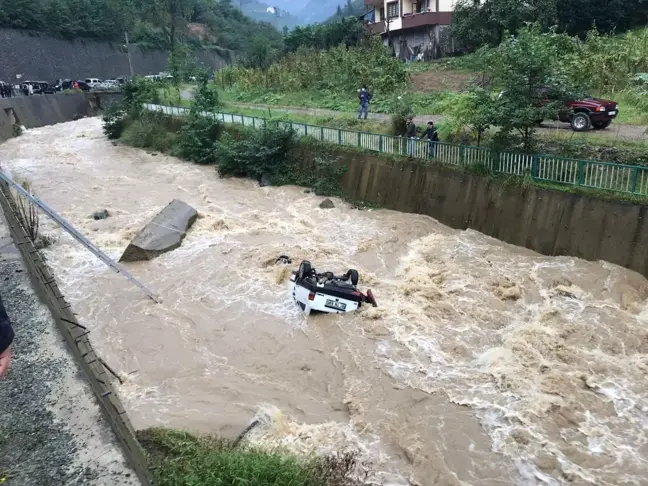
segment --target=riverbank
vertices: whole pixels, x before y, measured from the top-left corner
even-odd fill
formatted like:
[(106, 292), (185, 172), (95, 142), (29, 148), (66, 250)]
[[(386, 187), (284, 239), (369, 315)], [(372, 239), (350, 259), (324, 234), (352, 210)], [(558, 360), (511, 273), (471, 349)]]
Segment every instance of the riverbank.
[(77, 486), (136, 486), (140, 484), (132, 470), (126, 464), (123, 455), (83, 375), (67, 349), (49, 312), (33, 291), (19, 255), (12, 243), (4, 220), (0, 215), (0, 275), (2, 299), (14, 324), (15, 336), (12, 366), (0, 386), (0, 483), (18, 486)]

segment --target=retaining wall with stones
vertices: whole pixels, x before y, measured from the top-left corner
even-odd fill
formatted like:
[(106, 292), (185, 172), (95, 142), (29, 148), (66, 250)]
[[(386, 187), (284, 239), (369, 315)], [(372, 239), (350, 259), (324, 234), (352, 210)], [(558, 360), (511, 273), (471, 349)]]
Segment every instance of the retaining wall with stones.
[(111, 379), (92, 346), (88, 337), (90, 331), (79, 323), (73, 312), (71, 305), (67, 303), (47, 265), (41, 257), (16, 216), (18, 212), (14, 198), (6, 182), (0, 182), (0, 206), (5, 216), (14, 243), (19, 250), (35, 291), (50, 311), (60, 332), (64, 338), (70, 351), (85, 374), (97, 400), (121, 445), (130, 467), (135, 471), (143, 486), (150, 486), (154, 484), (151, 473), (147, 468), (147, 463), (125, 410), (111, 384)]
[[(17, 73), (21, 75), (23, 80), (34, 80), (50, 82), (58, 78), (83, 79), (90, 77), (108, 78), (127, 75), (130, 73), (127, 53), (122, 42), (113, 43), (84, 40), (64, 40), (41, 34), (9, 29), (0, 29), (0, 79), (15, 82)], [(131, 46), (131, 55), (134, 73), (140, 75), (157, 74), (166, 70), (168, 62), (168, 53), (158, 50), (142, 49), (137, 46)], [(210, 51), (198, 51), (194, 53), (199, 63), (213, 70), (220, 68), (225, 63), (219, 56)]]

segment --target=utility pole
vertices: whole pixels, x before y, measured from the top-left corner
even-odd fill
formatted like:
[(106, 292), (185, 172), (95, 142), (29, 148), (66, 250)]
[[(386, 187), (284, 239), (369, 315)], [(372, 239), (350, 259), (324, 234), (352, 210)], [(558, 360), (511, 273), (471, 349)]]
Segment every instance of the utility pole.
[(124, 32), (125, 36), (126, 47), (129, 65), (130, 72), (130, 76), (134, 78), (134, 71), (133, 69), (131, 56), (129, 42), (128, 35), (126, 31)]

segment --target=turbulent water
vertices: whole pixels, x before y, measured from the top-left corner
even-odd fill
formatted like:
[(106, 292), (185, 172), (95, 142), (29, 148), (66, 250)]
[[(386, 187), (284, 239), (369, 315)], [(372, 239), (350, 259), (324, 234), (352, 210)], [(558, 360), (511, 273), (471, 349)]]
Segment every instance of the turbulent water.
[[(179, 198), (196, 207), (201, 215), (180, 248), (149, 262), (128, 265), (129, 270), (165, 299), (157, 306), (121, 276), (112, 273), (90, 253), (46, 221), (43, 230), (57, 239), (44, 253), (102, 357), (128, 379), (119, 389), (136, 428), (160, 425), (235, 436), (255, 417), (263, 423), (249, 438), (262, 447), (283, 447), (299, 453), (356, 450), (374, 472), (376, 483), (435, 485), (640, 485), (648, 482), (648, 341), (647, 282), (642, 276), (607, 263), (548, 257), (502, 243), (473, 231), (454, 231), (427, 217), (382, 210), (359, 211), (336, 199), (336, 209), (319, 210), (319, 198), (295, 187), (263, 188), (248, 180), (219, 179), (213, 168), (193, 165), (165, 156), (112, 145), (101, 134), (100, 120), (92, 119), (33, 130), (0, 146), (2, 167), (18, 179), (31, 181), (35, 192), (109, 254), (117, 259), (135, 233), (172, 199)], [(291, 269), (273, 264), (281, 254), (311, 261), (319, 271), (359, 269), (362, 289), (372, 288), (380, 305), (352, 315), (303, 317), (290, 300), (287, 278)], [(96, 222), (88, 216), (107, 207), (112, 217)]]

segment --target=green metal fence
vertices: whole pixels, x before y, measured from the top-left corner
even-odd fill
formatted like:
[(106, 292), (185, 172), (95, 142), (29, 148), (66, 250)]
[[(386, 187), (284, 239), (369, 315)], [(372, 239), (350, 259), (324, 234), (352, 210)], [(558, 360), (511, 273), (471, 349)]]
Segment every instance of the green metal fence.
[[(540, 181), (579, 186), (596, 189), (648, 196), (648, 168), (604, 162), (581, 160), (551, 155), (527, 154), (509, 152), (495, 153), (485, 148), (438, 142), (431, 144), (426, 140), (416, 140), (386, 135), (285, 121), (271, 121), (274, 125), (292, 129), (300, 136), (343, 146), (349, 146), (382, 153), (406, 156), (426, 160), (432, 160), (451, 165), (459, 166), (482, 165), (493, 172), (520, 176), (529, 175), (534, 179)], [(257, 128), (264, 126), (270, 121), (264, 118), (237, 114), (204, 112), (203, 115), (217, 119), (225, 123)], [(146, 104), (147, 109), (175, 116), (183, 116), (189, 113), (189, 108), (151, 104)]]

